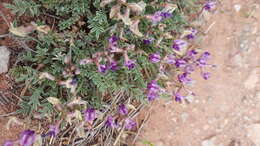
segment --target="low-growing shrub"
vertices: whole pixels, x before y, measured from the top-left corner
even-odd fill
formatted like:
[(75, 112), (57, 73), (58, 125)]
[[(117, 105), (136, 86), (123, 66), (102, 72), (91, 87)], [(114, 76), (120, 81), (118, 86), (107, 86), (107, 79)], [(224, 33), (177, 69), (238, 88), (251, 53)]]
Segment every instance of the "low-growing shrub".
[[(26, 146), (35, 143), (44, 143), (44, 145), (54, 145), (60, 143), (67, 145), (89, 145), (97, 143), (101, 145), (111, 145), (119, 143), (122, 133), (129, 135), (138, 128), (135, 118), (144, 105), (160, 97), (167, 97), (172, 98), (177, 102), (183, 102), (185, 95), (194, 94), (184, 87), (192, 83), (190, 73), (199, 68), (204, 79), (208, 79), (210, 75), (204, 68), (213, 66), (207, 63), (210, 54), (192, 46), (193, 41), (199, 33), (190, 23), (189, 16), (198, 15), (204, 11), (212, 11), (215, 7), (215, 2), (207, 2), (203, 5), (196, 0), (155, 1), (147, 0), (142, 1), (132, 0), (52, 0), (41, 0), (33, 1), (15, 0), (13, 4), (5, 5), (19, 15), (35, 16), (35, 21), (22, 27), (11, 26), (10, 31), (14, 36), (24, 40), (30, 40), (35, 42), (32, 51), (26, 51), (21, 55), (22, 61), (19, 65), (12, 68), (10, 73), (16, 78), (17, 82), (25, 84), (21, 94), (23, 99), (19, 104), (20, 108), (18, 112), (33, 119), (46, 120), (41, 125), (50, 124), (48, 131), (45, 126), (36, 132), (35, 129), (27, 130), (22, 133), (19, 143)], [(51, 20), (56, 20), (51, 23), (42, 20), (46, 17)]]

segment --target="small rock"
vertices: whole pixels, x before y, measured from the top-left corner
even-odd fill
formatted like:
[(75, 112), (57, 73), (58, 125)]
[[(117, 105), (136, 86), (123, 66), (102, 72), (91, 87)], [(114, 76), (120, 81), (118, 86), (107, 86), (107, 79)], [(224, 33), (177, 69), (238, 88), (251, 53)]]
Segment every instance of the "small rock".
[(193, 95), (189, 95), (184, 98), (189, 102), (187, 103), (192, 103), (194, 100), (194, 96)]
[(260, 124), (254, 124), (249, 126), (248, 125), (247, 131), (247, 135), (256, 146), (260, 146)]
[(181, 116), (181, 118), (183, 122), (186, 122), (189, 116), (190, 115), (186, 113), (182, 113)]
[(201, 146), (215, 146), (215, 137), (212, 137), (214, 138), (207, 139), (203, 141), (202, 140)]
[(237, 4), (233, 6), (235, 7), (234, 8), (236, 12), (239, 12), (241, 8), (241, 5)]
[(243, 59), (241, 55), (239, 54), (235, 56), (232, 61), (233, 61), (234, 65), (239, 66), (237, 67), (242, 67), (243, 65)]
[(0, 73), (4, 73), (8, 71), (8, 67), (9, 59), (10, 51), (6, 48), (8, 47), (2, 46), (0, 46)]
[(245, 88), (250, 89), (254, 89), (256, 86), (258, 82), (259, 77), (258, 79), (258, 77), (257, 70), (253, 70), (249, 76), (244, 83)]

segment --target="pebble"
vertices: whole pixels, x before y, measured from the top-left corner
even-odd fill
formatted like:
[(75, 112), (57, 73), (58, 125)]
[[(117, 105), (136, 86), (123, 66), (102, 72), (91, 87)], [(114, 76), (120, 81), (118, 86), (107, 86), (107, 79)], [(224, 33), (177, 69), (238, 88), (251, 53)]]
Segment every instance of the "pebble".
[(2, 46), (0, 46), (0, 73), (4, 73), (8, 71), (8, 67), (10, 52), (7, 48), (8, 47)]
[(213, 138), (207, 139), (203, 141), (202, 140), (201, 146), (215, 146), (215, 139), (216, 139), (214, 136)]
[(181, 116), (181, 118), (183, 122), (186, 122), (189, 116), (190, 115), (186, 113), (182, 113)]
[(187, 95), (185, 99), (190, 103), (192, 103), (194, 100), (194, 96), (192, 95), (188, 95), (188, 97)]
[(235, 7), (234, 8), (236, 12), (239, 12), (241, 9), (241, 5), (237, 4), (233, 6)]

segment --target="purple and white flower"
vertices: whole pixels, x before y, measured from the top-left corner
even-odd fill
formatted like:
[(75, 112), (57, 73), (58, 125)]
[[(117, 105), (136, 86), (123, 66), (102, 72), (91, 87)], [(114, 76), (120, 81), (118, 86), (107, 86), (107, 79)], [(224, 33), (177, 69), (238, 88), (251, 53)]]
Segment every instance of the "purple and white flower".
[(189, 32), (186, 36), (186, 38), (190, 40), (194, 39), (198, 31), (196, 29), (192, 29), (190, 30), (189, 31)]
[(96, 112), (94, 108), (89, 108), (85, 110), (84, 113), (84, 117), (85, 121), (91, 124), (93, 123), (93, 122), (96, 118)]
[(187, 48), (188, 44), (185, 40), (177, 39), (179, 40), (174, 40), (173, 43), (172, 48), (178, 51), (182, 50)]
[(13, 146), (14, 144), (14, 142), (8, 140), (7, 142), (6, 140), (3, 146)]
[(185, 96), (183, 96), (178, 92), (177, 91), (174, 95), (176, 103), (177, 102), (181, 102), (184, 97)]
[(147, 38), (149, 39), (144, 39), (143, 42), (146, 46), (147, 45), (151, 44), (154, 40), (153, 38)]
[(156, 63), (160, 62), (161, 58), (160, 54), (158, 53), (154, 53), (149, 55), (149, 59), (152, 63)]
[(147, 84), (147, 89), (150, 91), (158, 91), (160, 88), (160, 86), (158, 85), (156, 80), (152, 80), (151, 82)]
[(158, 22), (162, 21), (163, 17), (161, 15), (161, 11), (159, 11), (155, 12), (152, 16), (147, 17), (150, 18), (153, 24), (157, 24)]
[(159, 97), (160, 87), (157, 83), (157, 81), (156, 80), (152, 80), (151, 82), (147, 84), (147, 91), (146, 96), (147, 94), (148, 101), (152, 101)]
[(183, 68), (187, 66), (187, 62), (185, 60), (181, 59), (177, 59), (175, 63), (175, 66), (178, 68)]
[(162, 19), (166, 19), (172, 17), (172, 13), (166, 12), (161, 12), (161, 14), (160, 15), (164, 18)]
[(106, 126), (112, 128), (116, 128), (117, 126), (117, 125), (114, 118), (112, 116), (108, 116), (105, 123)]
[(128, 113), (128, 109), (124, 104), (120, 104), (122, 105), (119, 105), (118, 110), (121, 115), (127, 115)]
[(210, 77), (210, 73), (208, 72), (204, 72), (203, 71), (202, 76), (205, 80), (208, 80)]
[(98, 67), (98, 71), (101, 73), (105, 73), (107, 70), (108, 69), (106, 65), (104, 64), (99, 64)]
[(59, 132), (59, 125), (50, 125), (49, 127), (49, 131), (47, 135), (53, 136), (53, 137), (57, 136), (57, 135)]
[(136, 127), (137, 123), (131, 119), (127, 118), (126, 118), (124, 122), (125, 122), (125, 128), (128, 130), (130, 130)]
[(188, 65), (184, 68), (184, 72), (188, 73), (188, 74), (192, 73), (195, 69), (194, 65), (190, 64)]
[(208, 65), (207, 64), (207, 62), (210, 57), (210, 53), (209, 52), (205, 52), (200, 56), (201, 57), (197, 59), (197, 65), (201, 67)]
[(35, 141), (36, 137), (36, 135), (34, 131), (30, 130), (26, 130), (22, 132), (20, 136), (19, 142), (21, 146), (32, 146)]
[(147, 95), (147, 97), (148, 101), (152, 101), (159, 97), (158, 91), (148, 91), (146, 95)]
[(136, 61), (134, 60), (126, 60), (124, 63), (125, 66), (130, 70), (134, 68), (135, 68), (136, 64), (135, 65)]
[(195, 59), (195, 58), (198, 53), (196, 50), (192, 49), (193, 50), (189, 50), (186, 54), (185, 58), (191, 59)]
[(176, 56), (172, 54), (168, 55), (166, 57), (166, 63), (169, 64), (175, 64), (176, 62)]
[(184, 73), (179, 75), (178, 74), (178, 79), (181, 83), (186, 84), (190, 84), (192, 80), (188, 75), (188, 73)]
[(203, 8), (204, 10), (211, 11), (215, 9), (216, 7), (216, 2), (214, 1), (208, 1), (204, 4)]
[(172, 14), (168, 12), (156, 11), (158, 12), (156, 12), (152, 15), (147, 16), (147, 18), (151, 20), (153, 24), (156, 24), (168, 18), (172, 17)]
[(108, 66), (109, 69), (113, 71), (115, 71), (119, 69), (118, 64), (116, 61), (111, 61), (109, 65)]
[(108, 50), (111, 52), (117, 52), (119, 50), (117, 41), (119, 40), (118, 37), (117, 37), (115, 35), (111, 36), (108, 40), (109, 44), (108, 46)]

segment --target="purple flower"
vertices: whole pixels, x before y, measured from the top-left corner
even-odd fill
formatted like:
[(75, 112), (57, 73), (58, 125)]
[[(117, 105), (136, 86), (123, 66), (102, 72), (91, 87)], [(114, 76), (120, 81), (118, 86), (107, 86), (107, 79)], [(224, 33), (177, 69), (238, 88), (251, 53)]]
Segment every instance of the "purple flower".
[(128, 113), (128, 109), (124, 104), (120, 104), (122, 105), (119, 105), (119, 109), (118, 109), (120, 114), (123, 115), (127, 115)]
[(105, 124), (106, 126), (112, 128), (116, 128), (117, 126), (116, 122), (115, 124), (115, 120), (112, 116), (108, 116), (106, 121)]
[(26, 130), (21, 133), (19, 142), (21, 146), (29, 146), (33, 145), (34, 142), (36, 137), (35, 132), (31, 130)]
[(160, 62), (161, 57), (159, 53), (154, 53), (149, 55), (149, 59), (152, 63), (156, 63)]
[(113, 44), (117, 42), (118, 38), (118, 37), (114, 35), (112, 36), (108, 39), (110, 44)]
[(210, 77), (210, 73), (208, 72), (204, 72), (203, 74), (202, 72), (202, 77), (206, 80), (208, 80)]
[(186, 57), (189, 58), (194, 59), (195, 57), (198, 53), (197, 51), (193, 49), (194, 50), (190, 50), (186, 53)]
[(214, 1), (208, 1), (204, 4), (203, 9), (204, 9), (208, 11), (210, 11), (214, 9), (215, 9), (216, 5), (216, 2)]
[(208, 52), (204, 52), (198, 60), (197, 58), (197, 64), (202, 67), (208, 64), (207, 63), (207, 62), (210, 56), (210, 53)]
[(182, 68), (186, 67), (187, 63), (185, 60), (181, 59), (177, 59), (175, 63), (175, 66), (178, 68)]
[(177, 92), (174, 94), (175, 98), (176, 103), (177, 102), (181, 102), (184, 97), (185, 96), (181, 96), (179, 92)]
[(94, 108), (89, 108), (85, 110), (84, 113), (84, 117), (86, 122), (88, 122), (92, 124), (93, 122), (96, 118), (96, 112)]
[(59, 125), (51, 125), (50, 124), (49, 129), (48, 135), (53, 136), (55, 137), (55, 135), (56, 137), (59, 132)]
[(128, 67), (129, 70), (133, 69), (136, 65), (135, 62), (135, 60), (127, 60), (127, 62), (126, 60), (124, 64), (127, 68)]
[(187, 65), (184, 69), (184, 73), (185, 72), (189, 74), (195, 70), (193, 65), (189, 64), (191, 65)]
[(13, 146), (15, 144), (13, 142), (8, 140), (7, 142), (6, 140), (3, 146)]
[(160, 88), (160, 86), (158, 85), (156, 80), (152, 80), (151, 82), (147, 84), (147, 90), (152, 91), (158, 91)]
[(158, 92), (159, 91), (148, 91), (146, 95), (147, 95), (147, 97), (148, 101), (152, 101), (159, 97)]
[(74, 77), (69, 84), (73, 86), (74, 84), (74, 86), (77, 85), (78, 81), (79, 80), (75, 77)]
[(118, 70), (118, 63), (116, 61), (112, 61), (112, 63), (111, 61), (108, 67), (110, 70), (114, 71)]
[(172, 17), (172, 14), (168, 12), (161, 12), (161, 14), (160, 15), (165, 19)]
[(152, 101), (156, 99), (158, 96), (159, 98), (160, 87), (157, 83), (156, 80), (152, 80), (151, 82), (147, 84), (147, 95), (146, 93), (148, 100), (148, 101)]
[(163, 18), (161, 14), (161, 11), (158, 11), (156, 12), (150, 17), (154, 25), (155, 24), (159, 22), (162, 21)]
[(136, 122), (128, 118), (126, 118), (125, 121), (125, 128), (128, 130), (130, 130), (136, 127), (137, 123), (136, 125)]
[(107, 70), (108, 69), (106, 65), (102, 64), (98, 66), (98, 71), (102, 73), (105, 73)]
[(109, 41), (108, 50), (110, 50), (112, 52), (116, 52), (118, 49), (118, 45), (117, 40), (118, 42), (118, 37), (114, 36), (111, 37), (107, 40)]
[(188, 73), (185, 73), (178, 75), (178, 80), (182, 83), (187, 84), (191, 83), (192, 80), (189, 76), (188, 78)]
[(186, 41), (182, 40), (174, 40), (172, 47), (174, 49), (178, 51), (179, 51), (186, 48), (188, 45), (188, 43)]
[(170, 64), (175, 64), (176, 63), (176, 59), (175, 55), (171, 54), (169, 55), (167, 55), (166, 60), (167, 63)]
[(154, 39), (152, 38), (148, 38), (150, 39), (144, 39), (143, 42), (146, 46), (147, 45), (151, 44)]
[(194, 39), (196, 34), (197, 34), (198, 31), (195, 29), (191, 29), (189, 34), (185, 36), (187, 37), (186, 38), (190, 40)]

